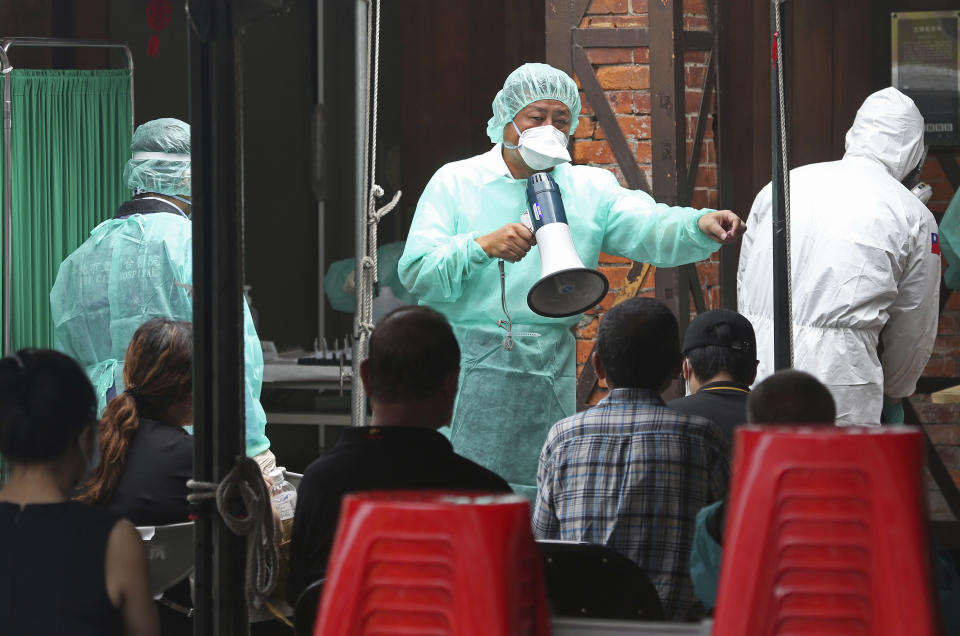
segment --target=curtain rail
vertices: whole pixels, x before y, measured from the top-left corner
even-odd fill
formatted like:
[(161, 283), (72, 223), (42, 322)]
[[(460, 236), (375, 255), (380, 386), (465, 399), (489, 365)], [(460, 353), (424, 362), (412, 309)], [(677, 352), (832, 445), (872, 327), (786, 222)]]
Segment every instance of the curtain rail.
[(133, 82), (134, 64), (132, 53), (128, 45), (123, 43), (104, 40), (92, 40), (60, 38), (24, 37), (0, 38), (0, 74), (4, 75), (3, 108), (4, 170), (3, 179), (4, 188), (3, 201), (4, 220), (3, 239), (3, 350), (6, 355), (12, 352), (12, 158), (12, 99), (10, 75), (14, 68), (10, 61), (8, 51), (14, 47), (39, 48), (91, 48), (120, 49), (125, 56), (126, 66), (130, 73), (131, 134), (134, 127), (134, 86)]

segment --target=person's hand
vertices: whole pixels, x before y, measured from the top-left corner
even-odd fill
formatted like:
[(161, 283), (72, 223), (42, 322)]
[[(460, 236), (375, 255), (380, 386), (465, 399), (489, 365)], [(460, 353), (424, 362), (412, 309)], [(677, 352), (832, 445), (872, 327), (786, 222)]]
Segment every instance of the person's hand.
[(746, 230), (746, 225), (732, 210), (721, 210), (708, 213), (700, 217), (698, 221), (698, 227), (703, 233), (716, 242), (722, 244), (728, 244), (734, 242), (740, 238)]
[(521, 223), (509, 223), (491, 233), (477, 238), (477, 242), (489, 257), (502, 259), (511, 262), (518, 262), (527, 254), (532, 246), (536, 245), (535, 235)]

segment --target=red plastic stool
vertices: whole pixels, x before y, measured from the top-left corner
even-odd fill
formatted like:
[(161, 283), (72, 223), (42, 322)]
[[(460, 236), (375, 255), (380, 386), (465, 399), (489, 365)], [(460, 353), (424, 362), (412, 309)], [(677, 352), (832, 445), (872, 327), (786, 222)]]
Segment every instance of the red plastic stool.
[(727, 514), (714, 636), (812, 635), (843, 634), (923, 636), (938, 633), (932, 585), (923, 478), (924, 445), (922, 432), (907, 428), (871, 429), (743, 427), (737, 430), (733, 480)]
[(549, 615), (539, 556), (530, 528), (530, 516), (528, 500), (514, 495), (483, 495), (471, 493), (387, 491), (356, 494), (345, 497), (327, 571), (325, 588), (313, 636), (405, 635), (514, 636), (550, 634)]

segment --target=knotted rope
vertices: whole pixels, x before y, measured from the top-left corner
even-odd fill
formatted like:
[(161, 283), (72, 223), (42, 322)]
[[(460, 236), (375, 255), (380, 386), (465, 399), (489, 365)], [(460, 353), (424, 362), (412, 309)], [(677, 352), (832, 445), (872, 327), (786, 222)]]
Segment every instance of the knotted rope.
[[(217, 510), (227, 528), (237, 535), (246, 537), (245, 594), (249, 608), (260, 609), (276, 586), (279, 567), (279, 551), (276, 541), (277, 528), (272, 510), (270, 496), (260, 468), (256, 461), (246, 456), (237, 459), (233, 467), (219, 483), (194, 480), (188, 480), (187, 485), (192, 491), (187, 497), (188, 502), (194, 504), (215, 501)], [(242, 501), (244, 513), (235, 514), (231, 509), (231, 502)]]

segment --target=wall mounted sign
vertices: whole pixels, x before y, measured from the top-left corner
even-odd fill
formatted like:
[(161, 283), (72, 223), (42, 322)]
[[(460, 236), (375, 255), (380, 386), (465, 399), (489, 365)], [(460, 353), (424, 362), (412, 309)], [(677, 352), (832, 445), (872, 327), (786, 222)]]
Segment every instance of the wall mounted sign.
[(936, 11), (898, 12), (891, 14), (892, 32), (892, 84), (914, 100), (925, 120), (927, 144), (933, 147), (960, 146), (960, 11)]

